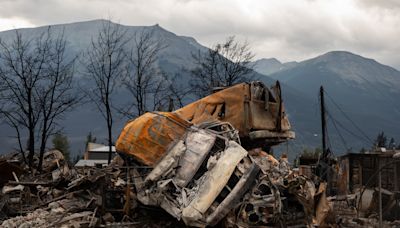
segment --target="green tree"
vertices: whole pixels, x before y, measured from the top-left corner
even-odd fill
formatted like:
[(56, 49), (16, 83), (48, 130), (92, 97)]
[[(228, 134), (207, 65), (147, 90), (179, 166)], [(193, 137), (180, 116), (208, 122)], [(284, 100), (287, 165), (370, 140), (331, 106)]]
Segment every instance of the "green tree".
[(319, 147), (317, 147), (313, 149), (309, 148), (304, 148), (300, 155), (301, 158), (318, 159), (320, 155), (321, 153), (322, 155), (322, 149)]
[(389, 149), (395, 149), (396, 148), (396, 144), (394, 139), (393, 136), (390, 140), (388, 145)]
[(62, 152), (65, 158), (65, 160), (69, 162), (70, 160), (70, 147), (69, 142), (67, 136), (64, 135), (60, 133), (56, 133), (53, 138), (52, 140), (53, 146), (53, 148), (58, 150)]
[(375, 143), (374, 143), (376, 147), (385, 147), (386, 149), (387, 145), (387, 138), (384, 133), (383, 130), (382, 132), (378, 134), (377, 138), (375, 139)]
[(97, 139), (95, 138), (97, 137), (93, 136), (92, 132), (89, 132), (87, 136), (86, 137), (85, 148), (85, 150), (90, 142), (92, 143), (95, 143)]

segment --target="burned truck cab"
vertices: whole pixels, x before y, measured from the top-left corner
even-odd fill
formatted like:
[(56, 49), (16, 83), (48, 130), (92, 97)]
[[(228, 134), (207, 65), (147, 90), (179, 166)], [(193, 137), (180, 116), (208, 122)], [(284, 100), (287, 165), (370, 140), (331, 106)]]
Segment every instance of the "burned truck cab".
[[(265, 164), (266, 152), (261, 156), (250, 155), (248, 150), (252, 148), (269, 147), (295, 137), (290, 128), (290, 124), (286, 116), (282, 101), (279, 82), (271, 90), (260, 82), (238, 84), (210, 95), (173, 112), (155, 112), (147, 113), (130, 122), (125, 126), (116, 143), (116, 148), (118, 152), (132, 157), (141, 164), (148, 166), (147, 172), (136, 170), (134, 181), (138, 201), (145, 205), (156, 206), (160, 207), (179, 220), (183, 220), (186, 225), (201, 227), (216, 225), (238, 206), (253, 188), (257, 188), (260, 175), (269, 175), (277, 164)], [(281, 206), (273, 208), (280, 212)]]
[(282, 99), (280, 84), (278, 82), (271, 89), (258, 80), (250, 83), (241, 83), (212, 94), (175, 111), (182, 118), (194, 124), (213, 121), (229, 122), (236, 129), (237, 129), (242, 140), (242, 145), (247, 149), (258, 147), (262, 147), (266, 148), (286, 141), (295, 137), (295, 133), (291, 130), (291, 126), (287, 117)]

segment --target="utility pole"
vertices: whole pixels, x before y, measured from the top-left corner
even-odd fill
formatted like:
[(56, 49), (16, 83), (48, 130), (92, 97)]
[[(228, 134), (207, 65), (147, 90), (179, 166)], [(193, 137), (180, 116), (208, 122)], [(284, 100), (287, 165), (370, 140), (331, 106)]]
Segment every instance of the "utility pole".
[(320, 88), (320, 102), (321, 114), (321, 118), (322, 136), (322, 154), (325, 155), (327, 151), (326, 148), (326, 117), (325, 112), (324, 95), (324, 90), (322, 85)]
[(381, 174), (382, 164), (380, 157), (378, 157), (378, 168), (379, 166), (378, 175), (378, 179), (379, 195), (378, 199), (379, 203), (379, 227), (382, 228), (383, 224), (382, 219), (382, 183)]
[(321, 120), (322, 142), (322, 155), (320, 155), (318, 162), (319, 170), (320, 168), (319, 174), (321, 179), (327, 182), (327, 194), (331, 196), (331, 189), (332, 185), (331, 178), (331, 172), (330, 159), (329, 157), (330, 151), (326, 144), (326, 132), (327, 134), (326, 127), (326, 114), (324, 98), (324, 90), (322, 85), (320, 88), (320, 98)]

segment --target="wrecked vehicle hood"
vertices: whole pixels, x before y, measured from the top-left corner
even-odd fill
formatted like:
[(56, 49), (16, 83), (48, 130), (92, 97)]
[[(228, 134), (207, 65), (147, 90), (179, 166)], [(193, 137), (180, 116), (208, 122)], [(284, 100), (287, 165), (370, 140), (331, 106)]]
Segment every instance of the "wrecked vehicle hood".
[(132, 156), (140, 162), (146, 165), (153, 166), (164, 156), (171, 143), (183, 137), (188, 127), (192, 125), (192, 124), (181, 118), (176, 113), (160, 112), (154, 112), (150, 113), (147, 113), (127, 123), (123, 129), (116, 143), (116, 148), (118, 152), (127, 154), (127, 155)]

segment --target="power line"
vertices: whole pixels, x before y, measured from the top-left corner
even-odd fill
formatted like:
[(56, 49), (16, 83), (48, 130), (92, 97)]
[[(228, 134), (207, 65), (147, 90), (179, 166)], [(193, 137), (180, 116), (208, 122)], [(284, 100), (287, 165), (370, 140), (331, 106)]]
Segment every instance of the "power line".
[(344, 130), (351, 135), (365, 142), (370, 143), (369, 141), (365, 141), (365, 138), (358, 135), (354, 133), (348, 129), (342, 124), (338, 121), (336, 119), (336, 123)]
[(333, 125), (335, 128), (340, 137), (345, 150), (349, 150), (349, 149), (345, 140), (343, 136), (339, 130), (336, 124), (336, 120), (333, 118), (329, 112), (327, 112), (327, 113), (329, 117), (332, 121)]
[(388, 101), (398, 110), (396, 111), (400, 111), (400, 108), (396, 102), (395, 104), (395, 100), (391, 100), (393, 99), (393, 97), (388, 95), (388, 94), (383, 92), (379, 89), (377, 88), (380, 88), (372, 84), (369, 80), (365, 79), (362, 75), (358, 75), (359, 77), (363, 79), (365, 83), (369, 85), (372, 89), (373, 90), (374, 90), (381, 94), (381, 95), (386, 97), (387, 99), (388, 97), (387, 101)]
[(361, 128), (357, 126), (353, 120), (345, 113), (342, 109), (333, 99), (326, 91), (324, 91), (325, 93), (331, 101), (336, 107), (345, 117), (363, 136), (372, 144), (374, 143), (361, 129)]

